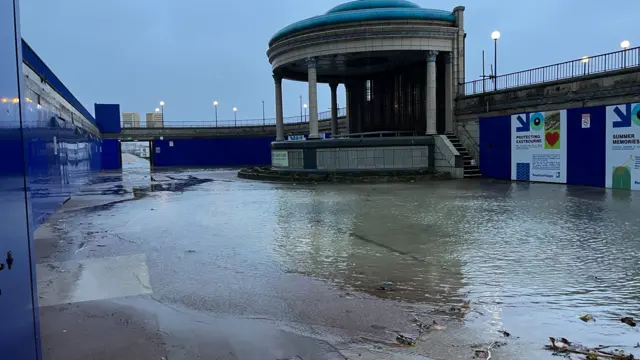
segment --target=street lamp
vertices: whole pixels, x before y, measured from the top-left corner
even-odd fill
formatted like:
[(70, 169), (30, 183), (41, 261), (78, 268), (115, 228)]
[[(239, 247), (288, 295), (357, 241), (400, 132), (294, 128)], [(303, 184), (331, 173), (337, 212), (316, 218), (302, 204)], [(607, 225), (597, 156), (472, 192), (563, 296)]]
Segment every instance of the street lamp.
[(238, 109), (237, 107), (233, 107), (234, 117), (234, 126), (237, 126), (237, 113)]
[(215, 112), (215, 120), (216, 128), (218, 125), (218, 116), (217, 107), (219, 103), (216, 99), (214, 102), (213, 100), (213, 105)]
[(304, 121), (307, 122), (307, 109), (308, 105), (306, 104), (303, 105), (304, 111)]
[(161, 112), (160, 111), (160, 108), (156, 108), (155, 111), (157, 113)]
[(620, 45), (623, 50), (623, 68), (626, 68), (626, 56), (627, 50), (630, 46), (631, 45), (629, 40), (623, 40)]
[(160, 105), (162, 121), (164, 121), (164, 107), (165, 103), (164, 101), (160, 101)]
[(302, 123), (303, 120), (303, 114), (302, 99), (302, 95), (299, 96), (300, 100), (300, 119)]
[(493, 31), (491, 35), (491, 37), (494, 41), (494, 91), (497, 90), (497, 73), (498, 75), (497, 68), (497, 42), (499, 38), (500, 40), (501, 34), (499, 31)]
[(583, 62), (583, 75), (586, 75), (587, 73), (587, 65), (589, 61), (589, 57), (588, 56), (583, 56), (581, 59), (582, 64)]
[(263, 126), (265, 126), (265, 102), (266, 101), (262, 100), (262, 105), (263, 121)]

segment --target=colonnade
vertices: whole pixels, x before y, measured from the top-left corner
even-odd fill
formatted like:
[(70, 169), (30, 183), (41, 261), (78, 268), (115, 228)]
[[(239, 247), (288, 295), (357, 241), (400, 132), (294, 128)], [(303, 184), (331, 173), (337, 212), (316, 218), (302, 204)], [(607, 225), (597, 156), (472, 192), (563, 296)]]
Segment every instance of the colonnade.
[[(425, 103), (426, 109), (426, 135), (433, 135), (438, 134), (436, 116), (437, 105), (436, 92), (437, 80), (436, 61), (439, 51), (427, 51), (425, 55), (426, 63), (426, 99)], [(317, 58), (310, 58), (306, 61), (308, 73), (309, 101), (309, 139), (319, 139), (318, 118), (317, 83)], [(445, 65), (444, 78), (445, 90), (445, 122), (446, 126), (445, 133), (453, 133), (453, 116), (454, 98), (452, 54), (446, 51), (444, 55)], [(274, 74), (276, 107), (276, 141), (284, 141), (284, 129), (282, 95), (282, 76)], [(338, 128), (338, 109), (337, 94), (338, 82), (330, 82), (331, 96), (331, 134), (337, 134)], [(349, 102), (349, 85), (345, 83), (347, 98), (347, 119), (350, 119)]]

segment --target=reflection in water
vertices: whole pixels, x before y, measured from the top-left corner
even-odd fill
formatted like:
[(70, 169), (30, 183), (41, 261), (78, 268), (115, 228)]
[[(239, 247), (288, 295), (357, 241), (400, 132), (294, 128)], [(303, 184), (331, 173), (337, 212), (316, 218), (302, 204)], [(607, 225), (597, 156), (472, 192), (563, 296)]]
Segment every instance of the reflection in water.
[[(421, 208), (421, 203), (429, 200), (413, 198), (410, 194), (412, 189), (400, 190), (408, 196), (398, 196), (399, 192), (388, 186), (378, 186), (372, 189), (365, 187), (344, 188), (337, 191), (327, 188), (320, 190), (299, 191), (294, 194), (284, 192), (279, 202), (278, 217), (281, 233), (277, 243), (282, 260), (290, 270), (329, 279), (335, 282), (385, 298), (444, 303), (462, 303), (459, 291), (462, 286), (461, 265), (456, 254), (455, 243), (450, 241), (452, 233), (439, 227), (438, 224), (455, 215), (444, 209), (424, 208), (417, 212), (412, 209)], [(383, 282), (391, 282), (395, 285), (390, 289), (378, 289)], [(464, 218), (459, 218), (457, 222), (465, 227)]]
[[(482, 321), (494, 330), (507, 326), (515, 333), (532, 334), (542, 340), (555, 333), (560, 323), (567, 333), (594, 344), (602, 343), (602, 336), (628, 336), (624, 329), (605, 327), (586, 329), (576, 318), (578, 314), (589, 313), (600, 319), (614, 319), (624, 316), (640, 317), (637, 305), (640, 297), (639, 244), (635, 239), (640, 232), (640, 225), (637, 221), (639, 193), (539, 184), (480, 181), (439, 183), (419, 185), (321, 186), (280, 191), (277, 214), (279, 233), (276, 243), (279, 259), (288, 270), (323, 278), (381, 297), (446, 306), (459, 303), (468, 298), (483, 315)], [(392, 291), (379, 291), (377, 286), (388, 281), (395, 283)], [(621, 343), (636, 344), (630, 337)], [(535, 321), (535, 330), (529, 329)]]

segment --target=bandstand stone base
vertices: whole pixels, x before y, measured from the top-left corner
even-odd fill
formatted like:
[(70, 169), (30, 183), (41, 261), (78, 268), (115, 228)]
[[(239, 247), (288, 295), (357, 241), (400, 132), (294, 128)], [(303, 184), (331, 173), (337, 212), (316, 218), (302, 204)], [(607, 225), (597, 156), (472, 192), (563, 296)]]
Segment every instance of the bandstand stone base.
[(327, 174), (344, 173), (353, 176), (360, 173), (364, 176), (388, 176), (393, 177), (409, 175), (410, 176), (440, 173), (448, 173), (449, 178), (461, 178), (463, 174), (463, 166), (462, 159), (457, 152), (452, 153), (447, 145), (446, 137), (439, 135), (429, 136), (340, 138), (318, 140), (278, 141), (271, 143), (272, 162), (271, 171), (261, 171), (266, 174), (284, 174), (288, 172), (315, 174)]
[(349, 172), (367, 170), (383, 171), (388, 170), (410, 170), (430, 168), (434, 168), (434, 152), (435, 142), (433, 137), (428, 136), (414, 137), (384, 137), (362, 138), (340, 138), (320, 140), (308, 140), (275, 142), (271, 143), (272, 159), (272, 168), (282, 170), (307, 171), (345, 171)]
[(297, 183), (323, 183), (327, 182), (332, 183), (382, 183), (411, 182), (431, 180), (448, 180), (452, 179), (450, 173), (444, 172), (439, 172), (430, 169), (400, 170), (379, 171), (375, 170), (357, 171), (350, 172), (346, 171), (335, 172), (319, 170), (312, 171), (281, 170), (268, 167), (256, 167), (252, 168), (241, 169), (238, 173), (239, 178), (254, 180)]

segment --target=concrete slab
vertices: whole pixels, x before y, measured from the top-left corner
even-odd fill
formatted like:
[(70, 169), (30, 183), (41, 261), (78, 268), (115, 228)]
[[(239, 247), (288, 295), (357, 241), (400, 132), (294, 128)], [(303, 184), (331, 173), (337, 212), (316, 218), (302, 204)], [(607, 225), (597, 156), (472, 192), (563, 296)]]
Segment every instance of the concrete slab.
[[(38, 281), (39, 303), (41, 307), (54, 305), (141, 295), (152, 293), (148, 269), (146, 263), (146, 256), (142, 254), (135, 255), (83, 260), (36, 264), (36, 272)], [(84, 248), (80, 248), (75, 252), (80, 252)]]

